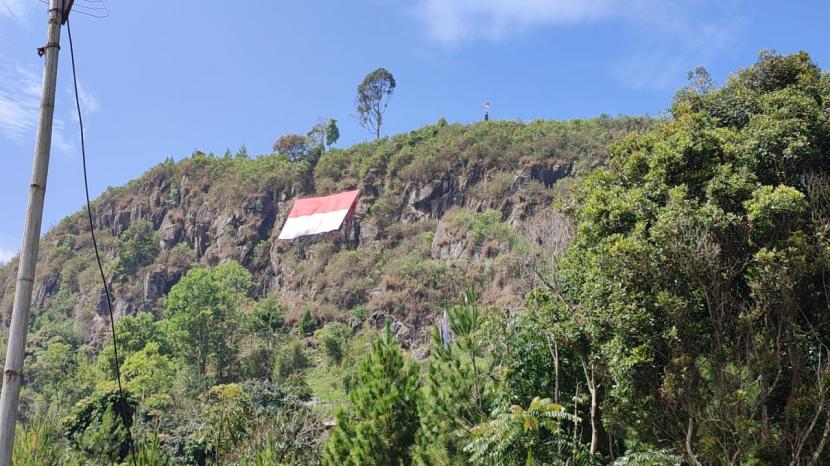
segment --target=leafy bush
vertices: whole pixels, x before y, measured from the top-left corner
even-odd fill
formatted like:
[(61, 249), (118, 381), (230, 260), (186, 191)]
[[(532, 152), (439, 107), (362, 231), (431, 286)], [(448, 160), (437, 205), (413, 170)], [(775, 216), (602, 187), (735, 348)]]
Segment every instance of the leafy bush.
[(301, 320), (299, 324), (299, 331), (301, 335), (310, 335), (316, 328), (317, 324), (311, 313), (311, 309), (306, 308), (302, 316)]
[(131, 354), (124, 360), (121, 371), (125, 386), (132, 392), (137, 394), (141, 400), (153, 395), (168, 392), (172, 386), (175, 369), (173, 361), (168, 357), (159, 353), (159, 344), (154, 342), (149, 342), (142, 350)]
[(358, 304), (351, 309), (349, 313), (353, 318), (359, 322), (363, 322), (367, 319), (370, 314), (369, 308), (364, 304)]
[(145, 220), (138, 220), (130, 225), (118, 238), (116, 242), (116, 254), (117, 260), (116, 273), (122, 276), (131, 275), (140, 267), (148, 264), (153, 261), (159, 252), (158, 238), (151, 223)]
[(160, 262), (175, 269), (182, 270), (188, 269), (197, 260), (196, 252), (184, 242), (180, 242), (168, 250), (163, 251), (161, 254)]
[(370, 301), (369, 306), (374, 309), (385, 311), (389, 313), (411, 314), (417, 311), (426, 314), (435, 313), (443, 306), (448, 305), (449, 297), (457, 293), (461, 278), (461, 272), (444, 261), (432, 259), (428, 251), (412, 251), (407, 254), (390, 260), (386, 267), (381, 283), (383, 291), (374, 295)]
[(164, 448), (161, 444), (158, 435), (151, 435), (151, 436), (143, 438), (137, 443), (134, 454), (128, 463), (134, 466), (173, 466), (173, 462)]
[(212, 387), (200, 397), (201, 407), (202, 412), (205, 417), (206, 430), (205, 435), (208, 440), (209, 450), (213, 455), (214, 462), (221, 463), (223, 458), (237, 445), (242, 441), (248, 431), (248, 417), (250, 410), (250, 398), (241, 385), (237, 384), (225, 384)]
[(497, 203), (506, 198), (510, 193), (512, 189), (514, 180), (516, 176), (513, 172), (499, 171), (474, 186), (472, 193), (475, 197), (483, 200)]
[(315, 337), (322, 346), (324, 353), (329, 360), (336, 364), (340, 363), (344, 354), (344, 347), (351, 336), (352, 332), (350, 328), (342, 323), (335, 322), (327, 325), (315, 333)]
[(322, 417), (306, 406), (303, 397), (298, 397), (296, 393), (268, 382), (259, 381), (255, 382), (249, 381), (244, 384), (245, 392), (249, 394), (252, 409), (250, 415), (252, 420), (250, 430), (242, 448), (237, 449), (235, 464), (248, 465), (303, 464), (319, 464), (319, 460), (321, 443), (325, 437)]
[(353, 389), (349, 392), (350, 406), (338, 411), (336, 425), (325, 447), (323, 464), (329, 465), (352, 464), (380, 464), (409, 463), (411, 459), (410, 447), (414, 444), (418, 424), (417, 405), (419, 394), (419, 368), (416, 363), (404, 359), (400, 347), (388, 327), (385, 334), (374, 343), (371, 351), (359, 364), (353, 383)]
[[(827, 288), (821, 284), (830, 266), (828, 254), (828, 170), (830, 81), (805, 52), (791, 55), (763, 53), (755, 64), (731, 77), (721, 88), (698, 82), (679, 93), (672, 108), (672, 119), (648, 134), (631, 136), (616, 144), (608, 165), (589, 174), (578, 186), (573, 213), (578, 223), (574, 241), (545, 294), (549, 296), (540, 313), (549, 317), (544, 331), (578, 357), (591, 400), (592, 450), (596, 451), (603, 431), (619, 439), (633, 438), (649, 446), (668, 443), (691, 464), (719, 464), (726, 458), (740, 464), (799, 464), (811, 460), (820, 464), (830, 458), (814, 427), (819, 417), (801, 414), (815, 411), (827, 388), (816, 389), (830, 372), (825, 355), (805, 365), (785, 355), (809, 355), (830, 342)], [(803, 400), (806, 405), (796, 408), (795, 399)], [(803, 335), (793, 340), (783, 335)]]
[(190, 270), (171, 290), (165, 302), (165, 313), (171, 324), (173, 330), (182, 340), (182, 348), (196, 364), (202, 374), (207, 374), (208, 363), (214, 364), (215, 375), (220, 380), (226, 380), (231, 361), (235, 360), (241, 335), (239, 331), (241, 316), (240, 308), (246, 300), (252, 285), (252, 278), (249, 272), (236, 262), (230, 262), (210, 269), (198, 268)]
[(110, 461), (123, 460), (128, 452), (127, 429), (132, 426), (134, 413), (138, 404), (136, 400), (128, 390), (124, 392), (125, 398), (122, 403), (117, 387), (110, 386), (78, 402), (62, 420), (60, 425), (66, 439), (78, 450), (99, 461)]
[(19, 424), (16, 429), (12, 459), (12, 464), (19, 466), (38, 466), (63, 464), (64, 448), (58, 434), (52, 430), (54, 426), (42, 421), (25, 428)]
[(600, 465), (599, 458), (581, 458), (581, 447), (573, 444), (572, 436), (562, 430), (561, 423), (578, 423), (580, 419), (566, 412), (565, 408), (554, 403), (549, 399), (542, 399), (535, 397), (526, 408), (514, 405), (507, 410), (497, 413), (493, 419), (478, 425), (472, 429), (472, 440), (464, 449), (470, 456), (471, 462), (475, 464), (497, 465), (510, 464), (559, 464)]
[(275, 381), (286, 381), (290, 377), (308, 366), (309, 362), (304, 350), (302, 342), (298, 340), (293, 340), (285, 343), (278, 348), (275, 352), (275, 360), (273, 377)]
[(778, 186), (774, 188), (770, 186), (764, 186), (752, 193), (752, 199), (745, 202), (749, 223), (752, 230), (751, 236), (757, 242), (773, 242), (789, 231), (802, 219), (808, 208), (805, 195), (792, 187), (784, 186)]
[(273, 338), (275, 334), (284, 328), (284, 318), (285, 312), (277, 298), (269, 295), (255, 303), (250, 309), (246, 316), (247, 325), (250, 331), (260, 337), (266, 339)]

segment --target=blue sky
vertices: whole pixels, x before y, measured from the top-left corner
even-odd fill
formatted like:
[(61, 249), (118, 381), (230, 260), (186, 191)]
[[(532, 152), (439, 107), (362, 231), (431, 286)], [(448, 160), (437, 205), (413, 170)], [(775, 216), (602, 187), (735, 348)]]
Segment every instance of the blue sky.
[[(686, 71), (704, 65), (716, 81), (723, 82), (731, 71), (752, 64), (761, 48), (789, 52), (806, 49), (821, 67), (830, 67), (826, 20), (830, 15), (830, 1), (669, 0), (335, 0), (218, 2), (185, 0), (128, 2), (111, 0), (107, 4), (110, 16), (101, 20), (75, 14), (72, 21), (85, 117), (91, 186), (94, 195), (138, 176), (167, 157), (181, 159), (196, 149), (220, 154), (245, 144), (251, 154), (267, 153), (278, 135), (306, 131), (320, 118), (338, 118), (341, 129), (340, 147), (371, 138), (352, 118), (355, 87), (365, 74), (382, 65), (393, 73), (399, 83), (386, 117), (385, 134), (407, 131), (446, 117), (449, 121), (470, 122), (481, 118), (483, 100), (491, 100), (493, 118), (530, 120), (540, 118), (568, 119), (610, 114), (660, 114), (668, 106), (675, 89), (684, 84)], [(0, 261), (17, 252), (26, 207), (42, 66), (34, 50), (44, 42), (46, 6), (37, 0), (0, 0), (0, 138), (2, 214), (0, 218)], [(46, 229), (84, 205), (77, 124), (73, 114), (68, 48), (64, 33), (52, 155), (44, 223)]]

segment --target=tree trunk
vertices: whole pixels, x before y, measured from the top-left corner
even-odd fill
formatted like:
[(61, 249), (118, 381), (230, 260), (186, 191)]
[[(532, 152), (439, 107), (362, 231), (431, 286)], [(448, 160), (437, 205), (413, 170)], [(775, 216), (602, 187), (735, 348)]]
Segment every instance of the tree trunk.
[(700, 462), (697, 458), (693, 451), (692, 446), (692, 441), (694, 429), (694, 421), (691, 415), (689, 417), (685, 443), (687, 456), (690, 463), (696, 466), (702, 466)]
[(560, 404), (560, 392), (559, 388), (560, 384), (560, 369), (558, 351), (558, 346), (557, 342), (555, 338), (551, 339), (550, 336), (546, 335), (546, 338), (548, 346), (554, 365), (555, 386), (554, 387), (554, 401), (556, 404)]
[(596, 366), (594, 362), (591, 362), (590, 373), (584, 357), (585, 356), (579, 355), (586, 379), (586, 381), (591, 398), (590, 414), (591, 432), (591, 437), (590, 452), (593, 456), (596, 452), (598, 441), (598, 430), (596, 414), (597, 414), (597, 389), (595, 377)]
[[(575, 394), (573, 399), (574, 407), (574, 412), (573, 414), (575, 418), (578, 417), (578, 410), (579, 388), (579, 383), (577, 380), (575, 390)], [(575, 422), (573, 430), (573, 439), (575, 444), (578, 443), (578, 433), (577, 429), (580, 424)]]
[(594, 376), (592, 368), (591, 380), (589, 387), (591, 398), (590, 416), (592, 433), (591, 434), (590, 452), (592, 455), (596, 453), (598, 438), (598, 433), (596, 417), (597, 403), (597, 391), (594, 382)]
[(825, 424), (823, 433), (819, 444), (814, 452), (810, 461), (808, 464), (810, 466), (817, 464), (826, 445), (827, 440), (830, 433), (830, 415), (828, 415)]

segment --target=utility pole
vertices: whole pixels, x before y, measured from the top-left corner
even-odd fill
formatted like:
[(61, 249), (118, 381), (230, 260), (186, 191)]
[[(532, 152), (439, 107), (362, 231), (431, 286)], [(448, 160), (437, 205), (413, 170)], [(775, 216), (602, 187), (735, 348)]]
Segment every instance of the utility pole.
[(49, 0), (47, 41), (44, 47), (38, 49), (38, 54), (45, 57), (41, 100), (28, 205), (18, 270), (2, 388), (0, 395), (0, 466), (11, 466), (11, 461), (18, 410), (19, 394), (21, 385), (27, 329), (38, 253), (51, 144), (61, 26), (66, 20), (72, 7), (73, 0)]

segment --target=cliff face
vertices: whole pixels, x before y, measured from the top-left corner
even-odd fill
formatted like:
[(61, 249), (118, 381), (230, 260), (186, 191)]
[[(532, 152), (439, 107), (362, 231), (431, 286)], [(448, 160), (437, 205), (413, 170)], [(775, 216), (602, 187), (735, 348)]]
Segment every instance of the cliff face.
[[(650, 124), (647, 119), (618, 118), (570, 122), (494, 122), (469, 126), (437, 125), (374, 143), (328, 152), (313, 169), (306, 162), (289, 162), (279, 154), (252, 158), (243, 155), (215, 157), (198, 153), (177, 163), (165, 162), (122, 188), (110, 189), (94, 202), (94, 216), (115, 300), (115, 318), (139, 312), (161, 314), (165, 295), (189, 268), (237, 260), (255, 275), (257, 295), (278, 295), (293, 320), (308, 307), (318, 319), (356, 322), (363, 318), (379, 326), (389, 316), (405, 344), (419, 342), (440, 308), (454, 301), (463, 288), (472, 286), (479, 289), (486, 304), (515, 308), (550, 255), (563, 248), (569, 238), (570, 221), (549, 207), (556, 192), (567, 185), (567, 179), (603, 161), (610, 141)], [(63, 220), (41, 243), (33, 313), (72, 320), (77, 337), (99, 345), (109, 329), (106, 307), (91, 250), (91, 240), (84, 215), (79, 212)], [(363, 190), (354, 222), (342, 232), (286, 242), (275, 240), (295, 197), (325, 194), (356, 186)], [(124, 270), (125, 232), (142, 221), (151, 227), (156, 248), (135, 267)], [(6, 324), (10, 318), (16, 264), (15, 260), (0, 269), (0, 312)]]

